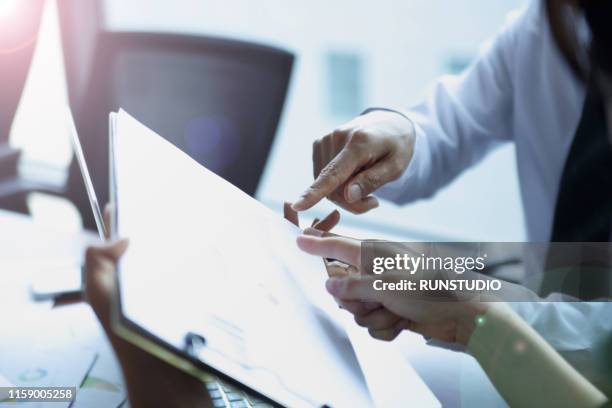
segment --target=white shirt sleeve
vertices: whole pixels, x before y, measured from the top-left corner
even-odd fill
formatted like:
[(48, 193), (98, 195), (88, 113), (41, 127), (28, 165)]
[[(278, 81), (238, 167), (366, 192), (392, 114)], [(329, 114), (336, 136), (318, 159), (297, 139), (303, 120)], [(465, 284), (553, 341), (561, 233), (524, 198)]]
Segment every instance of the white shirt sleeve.
[(416, 130), (416, 141), (412, 160), (402, 177), (377, 191), (377, 195), (400, 204), (432, 196), (436, 191), (450, 182), (465, 169), (482, 159), (487, 152), (504, 142), (512, 139), (512, 113), (513, 85), (512, 72), (514, 44), (521, 32), (529, 14), (524, 9), (508, 17), (507, 22), (495, 38), (484, 47), (475, 61), (465, 72), (458, 76), (445, 76), (438, 80), (423, 101), (405, 113), (414, 123)]
[(603, 339), (612, 335), (612, 302), (554, 302), (554, 293), (546, 301), (538, 302), (517, 302), (510, 304), (511, 308), (551, 344), (556, 350), (563, 351), (591, 350)]
[[(376, 195), (401, 204), (430, 196), (450, 182), (464, 170), (477, 162), (498, 145), (514, 139), (514, 106), (533, 106), (515, 100), (517, 67), (531, 62), (518, 59), (518, 44), (531, 45), (523, 35), (529, 35), (531, 30), (546, 30), (548, 26), (539, 1), (535, 0), (521, 10), (511, 14), (499, 32), (482, 50), (472, 65), (459, 76), (446, 76), (439, 79), (428, 93), (423, 101), (407, 111), (401, 111), (415, 124), (416, 140), (412, 161), (400, 179), (386, 185), (377, 191)], [(556, 349), (562, 351), (589, 350), (601, 339), (612, 334), (612, 302), (556, 302), (553, 295), (545, 300), (510, 304), (512, 308), (549, 342)]]

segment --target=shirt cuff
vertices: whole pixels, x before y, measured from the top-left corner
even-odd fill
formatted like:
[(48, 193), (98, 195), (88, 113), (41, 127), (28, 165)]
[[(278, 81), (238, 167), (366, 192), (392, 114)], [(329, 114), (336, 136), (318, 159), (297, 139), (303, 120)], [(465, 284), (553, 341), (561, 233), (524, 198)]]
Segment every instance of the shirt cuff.
[(394, 109), (379, 107), (374, 107), (365, 110), (362, 115), (376, 111), (383, 111), (396, 113), (402, 116), (408, 120), (413, 124), (415, 131), (415, 142), (413, 154), (409, 164), (402, 175), (396, 180), (386, 184), (377, 190), (373, 195), (393, 202), (397, 204), (402, 204), (422, 198), (428, 195), (426, 189), (418, 182), (427, 178), (423, 176), (426, 171), (425, 165), (429, 156), (429, 147), (425, 138), (425, 133), (421, 126), (407, 113)]
[(425, 139), (425, 134), (423, 130), (419, 125), (412, 121), (415, 131), (415, 139), (412, 158), (404, 172), (397, 180), (386, 184), (377, 191), (375, 195), (399, 204), (404, 204), (428, 196), (422, 187), (420, 182), (426, 178), (423, 175), (425, 170), (424, 166), (429, 156), (429, 147)]

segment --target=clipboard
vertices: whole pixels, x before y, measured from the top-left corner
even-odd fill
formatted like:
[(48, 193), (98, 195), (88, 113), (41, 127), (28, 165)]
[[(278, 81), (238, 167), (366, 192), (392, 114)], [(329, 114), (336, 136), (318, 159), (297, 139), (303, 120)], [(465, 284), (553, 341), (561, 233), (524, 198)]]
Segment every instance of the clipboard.
[[(113, 328), (121, 337), (172, 365), (204, 381), (212, 374), (274, 406), (307, 407), (374, 407), (364, 376), (350, 342), (340, 327), (334, 325), (325, 314), (339, 312), (335, 302), (324, 293), (325, 268), (321, 260), (301, 253), (294, 243), (299, 229), (203, 167), (123, 111), (110, 115), (110, 195), (112, 204), (111, 237), (129, 233), (130, 247), (118, 265), (116, 298), (113, 304)], [(209, 257), (221, 256), (229, 261), (239, 259), (241, 250), (234, 253), (226, 248), (232, 239), (216, 224), (214, 237), (198, 234), (185, 216), (198, 207), (192, 201), (203, 203), (201, 217), (210, 218), (201, 224), (223, 222), (230, 224), (238, 217), (257, 217), (260, 227), (270, 229), (255, 233), (245, 228), (244, 234), (274, 242), (251, 253), (252, 259), (237, 266), (251, 269), (250, 274), (273, 274), (273, 278), (251, 283), (248, 273), (240, 273), (217, 281), (232, 285), (242, 285), (241, 279), (250, 280), (246, 288), (228, 287), (205, 288), (201, 281), (186, 285), (174, 282), (209, 272), (189, 262), (180, 261), (171, 274), (163, 272), (173, 267), (173, 261), (158, 255), (163, 247), (181, 242), (187, 249), (172, 247), (169, 256), (200, 261), (207, 258), (196, 256), (199, 249)], [(314, 307), (293, 276), (295, 272), (320, 275), (321, 296)], [(153, 223), (155, 209), (143, 214), (144, 203), (166, 209), (175, 203), (174, 220), (168, 213)], [(180, 183), (192, 177), (198, 185), (208, 193), (198, 195), (181, 188)], [(155, 299), (137, 299), (157, 296), (153, 292), (160, 294), (158, 317), (164, 313), (173, 317), (162, 323), (154, 316)], [(178, 196), (151, 204), (155, 195), (168, 192), (155, 189), (163, 187)], [(234, 205), (248, 214), (224, 214), (218, 213)], [(157, 270), (131, 277), (142, 264)], [(147, 226), (147, 217), (156, 230), (141, 234), (138, 230)], [(163, 163), (173, 170), (164, 172), (155, 167)], [(267, 313), (257, 318), (252, 309), (259, 308)], [(235, 237), (238, 245), (244, 245), (245, 237)], [(198, 238), (206, 242), (200, 246), (192, 243)], [(202, 296), (192, 289), (201, 284)], [(142, 154), (165, 156), (153, 159)], [(173, 172), (181, 175), (172, 183)], [(164, 293), (169, 293), (168, 300), (162, 300)], [(145, 257), (157, 258), (152, 262)], [(262, 289), (262, 285), (274, 286)]]
[[(119, 336), (174, 366), (204, 381), (213, 375), (274, 406), (307, 407), (332, 407), (343, 406), (362, 407), (374, 406), (358, 361), (345, 333), (328, 321), (322, 310), (339, 311), (332, 299), (325, 294), (328, 305), (313, 307), (301, 291), (297, 282), (288, 270), (299, 264), (299, 273), (319, 273), (321, 278), (320, 288), (324, 292), (325, 269), (321, 260), (299, 252), (294, 241), (300, 230), (194, 161), (124, 112), (110, 115), (109, 159), (110, 163), (110, 194), (112, 205), (111, 237), (117, 238), (135, 225), (144, 225), (145, 220), (134, 221), (133, 217), (143, 217), (142, 212), (134, 209), (150, 189), (155, 189), (157, 184), (143, 181), (138, 194), (127, 188), (131, 177), (150, 177), (150, 172), (134, 166), (147, 166), (142, 156), (126, 154), (122, 149), (132, 149), (138, 144), (148, 155), (159, 150), (167, 154), (160, 162), (171, 162), (173, 171), (196, 171), (190, 167), (200, 166), (197, 179), (208, 185), (210, 195), (231, 202), (244, 200), (249, 216), (264, 218), (278, 227), (261, 233), (269, 240), (291, 237), (285, 248), (295, 248), (290, 254), (274, 254), (274, 248), (263, 248), (272, 253), (258, 255), (260, 265), (266, 265), (275, 270), (275, 278), (284, 282), (259, 299), (249, 298), (270, 313), (274, 308), (267, 304), (266, 295), (281, 303), (276, 310), (275, 319), (283, 315), (276, 333), (270, 333), (270, 316), (263, 316), (256, 322), (240, 317), (251, 312), (252, 304), (240, 308), (240, 303), (222, 299), (235, 296), (232, 289), (218, 288), (227, 295), (215, 297), (215, 306), (200, 302), (190, 308), (211, 308), (204, 330), (185, 328), (180, 337), (153, 318), (147, 318), (144, 306), (132, 306), (130, 299), (144, 293), (154, 285), (153, 279), (142, 285), (141, 291), (129, 287), (137, 285), (128, 277), (136, 264), (150, 264), (144, 257), (158, 255), (159, 240), (178, 230), (165, 218), (151, 240), (145, 244), (130, 236), (130, 247), (118, 265), (116, 298), (113, 310), (113, 328)], [(164, 312), (172, 315), (173, 311), (184, 311), (191, 306), (185, 299), (173, 298)], [(208, 239), (202, 249), (211, 255), (223, 248), (213, 248), (215, 241), (228, 242), (227, 237)], [(254, 336), (256, 345), (246, 344), (247, 352), (224, 343), (231, 343), (234, 335), (245, 337), (235, 341), (249, 343)], [(285, 359), (271, 357), (268, 361), (252, 354), (250, 347), (263, 354), (286, 353)], [(294, 348), (301, 337), (308, 338), (310, 349)], [(217, 316), (219, 310), (236, 308), (232, 317)], [(193, 252), (174, 249), (174, 256), (193, 257)], [(176, 206), (184, 213), (194, 209), (193, 203), (185, 208), (185, 204)], [(154, 263), (162, 268), (172, 264), (161, 258)], [(255, 284), (238, 296), (249, 297), (251, 290), (258, 290)], [(289, 308), (299, 321), (291, 321), (285, 311)], [(167, 290), (176, 294), (171, 282), (163, 282)], [(194, 241), (192, 235), (173, 240)], [(185, 222), (177, 221), (185, 230), (191, 227)], [(149, 248), (149, 255), (133, 254)], [(198, 299), (197, 292), (192, 292), (187, 298)], [(227, 215), (217, 214), (212, 217), (231, 219)], [(327, 387), (334, 397), (320, 391)], [(157, 185), (174, 186), (166, 180)], [(295, 359), (295, 367), (288, 363), (287, 359)], [(216, 202), (213, 206), (218, 210), (224, 207)], [(204, 297), (215, 296), (210, 289)], [(176, 312), (176, 320), (181, 320), (181, 312)], [(124, 163), (131, 157), (135, 161), (130, 164)], [(191, 290), (186, 285), (179, 290)], [(176, 306), (172, 302), (179, 302), (184, 306)], [(158, 171), (157, 176), (163, 178), (164, 174)], [(284, 343), (287, 352), (280, 350)], [(176, 202), (185, 199), (176, 196)], [(167, 325), (176, 324), (169, 319)], [(163, 271), (158, 274), (165, 280)], [(207, 209), (203, 216), (213, 209)], [(313, 356), (310, 360), (304, 354)]]

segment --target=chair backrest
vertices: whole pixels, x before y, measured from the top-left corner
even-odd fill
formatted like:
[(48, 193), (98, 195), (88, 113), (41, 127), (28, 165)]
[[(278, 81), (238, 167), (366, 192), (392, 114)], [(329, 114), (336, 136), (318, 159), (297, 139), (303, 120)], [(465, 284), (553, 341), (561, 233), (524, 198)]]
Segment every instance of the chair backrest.
[[(108, 201), (108, 112), (123, 108), (131, 114), (205, 166), (249, 194), (255, 193), (275, 135), (286, 96), (293, 63), (293, 55), (285, 50), (235, 40), (171, 34), (106, 32), (100, 35), (85, 100), (78, 125), (96, 190), (102, 203)], [(94, 227), (83, 186), (74, 164), (69, 178), (68, 195), (81, 209), (86, 227)]]

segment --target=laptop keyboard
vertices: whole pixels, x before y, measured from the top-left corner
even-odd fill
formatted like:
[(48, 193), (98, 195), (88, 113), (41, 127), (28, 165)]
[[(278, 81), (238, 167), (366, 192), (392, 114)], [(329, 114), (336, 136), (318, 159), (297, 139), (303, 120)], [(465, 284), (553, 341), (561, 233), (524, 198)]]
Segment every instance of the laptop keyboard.
[(274, 407), (270, 404), (248, 395), (244, 392), (239, 390), (234, 387), (230, 386), (215, 378), (211, 377), (205, 384), (213, 403), (213, 407), (218, 408), (270, 408)]

